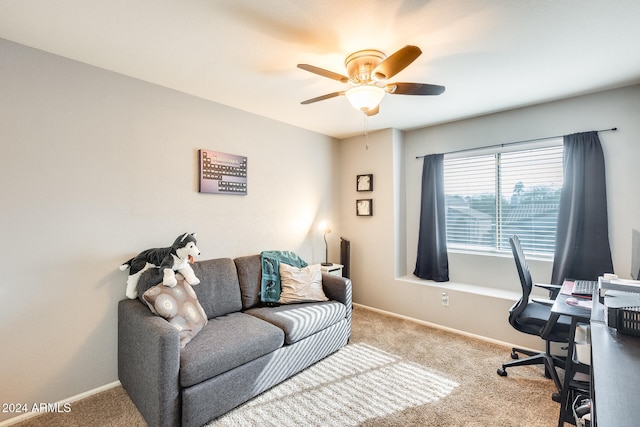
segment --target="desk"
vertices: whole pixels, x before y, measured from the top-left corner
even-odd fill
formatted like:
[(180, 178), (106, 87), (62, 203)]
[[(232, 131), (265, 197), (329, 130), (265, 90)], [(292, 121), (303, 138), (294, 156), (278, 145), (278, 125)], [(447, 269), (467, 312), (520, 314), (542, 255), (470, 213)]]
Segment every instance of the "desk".
[[(547, 339), (555, 323), (563, 315), (571, 318), (567, 356), (565, 364), (565, 380), (562, 386), (560, 396), (560, 409), (558, 426), (562, 427), (565, 421), (575, 423), (569, 398), (570, 385), (574, 375), (577, 371), (573, 359), (576, 324), (581, 323), (589, 323), (591, 316), (591, 308), (575, 305), (569, 305), (566, 300), (572, 296), (565, 294), (561, 291), (558, 295), (551, 309), (551, 315), (546, 327), (542, 334), (543, 339)], [(566, 281), (563, 286), (566, 286)]]
[[(638, 396), (640, 396), (640, 337), (620, 334), (614, 329), (607, 327), (604, 321), (604, 305), (598, 302), (597, 289), (594, 296), (592, 309), (569, 305), (565, 302), (570, 296), (560, 293), (552, 306), (549, 330), (562, 314), (571, 317), (570, 339), (565, 372), (573, 372), (573, 354), (576, 323), (589, 322), (591, 326), (591, 381), (590, 388), (592, 403), (592, 426), (603, 427), (631, 427), (640, 425), (640, 406)], [(558, 425), (562, 426), (565, 421), (573, 423), (573, 416), (565, 405), (569, 390), (566, 380), (561, 395), (561, 408)]]
[(581, 306), (571, 305), (566, 302), (568, 298), (576, 298), (566, 294), (559, 293), (555, 300), (551, 309), (550, 321), (548, 322), (546, 327), (541, 336), (546, 339), (549, 335), (552, 329), (554, 324), (562, 315), (571, 317), (572, 323), (574, 325), (580, 322), (584, 322), (588, 323), (591, 317), (591, 308)]
[(640, 338), (628, 335), (620, 334), (614, 329), (607, 327), (604, 321), (604, 308), (603, 304), (598, 303), (596, 298), (591, 320), (592, 377), (591, 381), (592, 401), (592, 426), (611, 427), (636, 426), (640, 424)]

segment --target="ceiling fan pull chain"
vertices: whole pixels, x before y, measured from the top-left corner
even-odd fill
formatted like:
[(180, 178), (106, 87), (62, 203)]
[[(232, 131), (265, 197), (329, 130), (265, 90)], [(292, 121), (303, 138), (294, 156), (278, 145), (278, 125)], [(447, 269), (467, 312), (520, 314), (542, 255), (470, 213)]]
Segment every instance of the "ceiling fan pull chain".
[(367, 114), (363, 114), (364, 120), (364, 136), (365, 146), (365, 150), (367, 150), (369, 149), (368, 138), (368, 118)]

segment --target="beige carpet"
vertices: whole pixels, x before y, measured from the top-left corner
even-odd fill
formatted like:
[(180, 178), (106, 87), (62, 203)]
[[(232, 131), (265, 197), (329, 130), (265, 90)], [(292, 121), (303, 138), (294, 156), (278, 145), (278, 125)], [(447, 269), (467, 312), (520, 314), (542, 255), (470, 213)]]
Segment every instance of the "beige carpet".
[[(542, 367), (522, 367), (511, 369), (508, 377), (497, 376), (496, 371), (503, 361), (509, 360), (509, 349), (504, 347), (356, 307), (354, 311), (352, 339), (347, 347), (209, 424), (211, 427), (244, 426), (480, 426), (555, 426), (560, 406), (550, 398), (555, 389), (551, 380), (544, 378)], [(46, 414), (23, 421), (16, 426), (141, 426), (145, 424), (121, 386), (72, 404), (72, 411), (67, 414)]]

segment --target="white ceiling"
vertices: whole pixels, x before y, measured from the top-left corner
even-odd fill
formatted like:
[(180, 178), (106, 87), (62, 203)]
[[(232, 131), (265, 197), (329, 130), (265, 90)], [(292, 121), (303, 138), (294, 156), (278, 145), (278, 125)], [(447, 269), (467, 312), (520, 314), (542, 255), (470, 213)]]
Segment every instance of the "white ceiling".
[(366, 120), (369, 131), (392, 127), (405, 130), (640, 82), (640, 0), (258, 0), (0, 0), (0, 37), (313, 131), (340, 138), (362, 133), (365, 125), (364, 115), (351, 107), (343, 96), (308, 105), (299, 105), (302, 100), (343, 89), (346, 85), (296, 68), (297, 63), (307, 63), (346, 75), (343, 59), (353, 51), (371, 48), (390, 54), (407, 44), (418, 45), (424, 54), (390, 81), (429, 83), (447, 86), (445, 93), (439, 96), (386, 95), (379, 114)]

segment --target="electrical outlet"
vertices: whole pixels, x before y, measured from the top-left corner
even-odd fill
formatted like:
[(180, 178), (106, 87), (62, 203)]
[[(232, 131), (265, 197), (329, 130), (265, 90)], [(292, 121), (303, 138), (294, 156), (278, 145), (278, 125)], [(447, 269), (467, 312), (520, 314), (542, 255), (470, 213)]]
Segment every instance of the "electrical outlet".
[(444, 292), (443, 292), (441, 296), (442, 301), (442, 305), (448, 307), (449, 305), (449, 298), (448, 293)]

